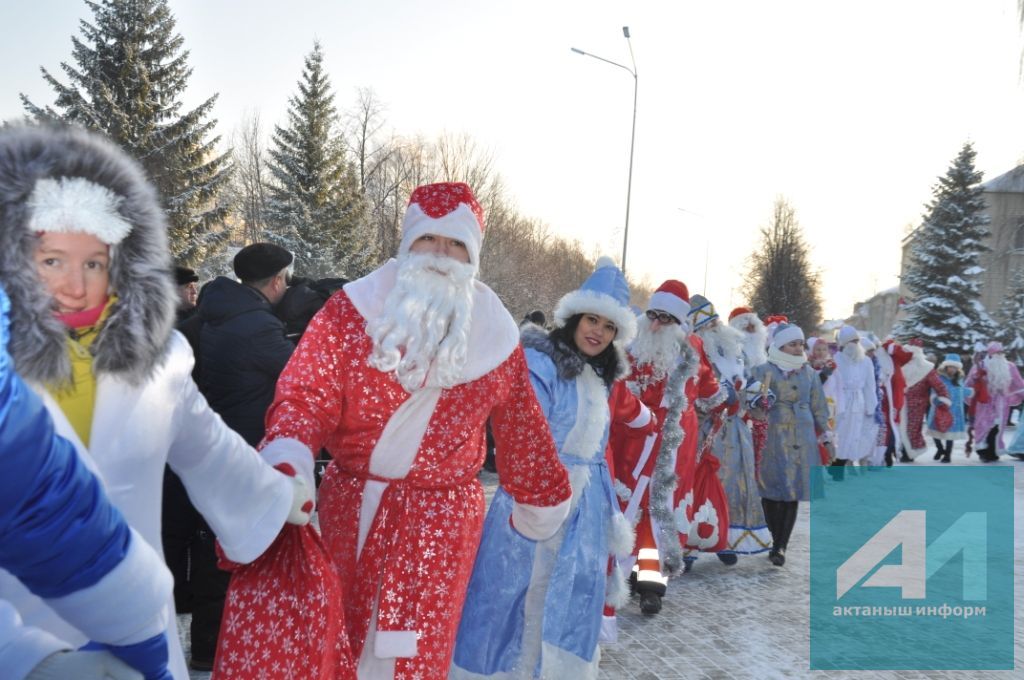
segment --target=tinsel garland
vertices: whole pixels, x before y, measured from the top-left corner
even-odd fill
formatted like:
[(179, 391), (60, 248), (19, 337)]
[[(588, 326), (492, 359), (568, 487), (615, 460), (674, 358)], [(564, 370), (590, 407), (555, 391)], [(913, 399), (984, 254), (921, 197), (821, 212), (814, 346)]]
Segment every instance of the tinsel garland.
[(650, 502), (650, 512), (657, 526), (659, 551), (663, 572), (670, 575), (678, 573), (683, 563), (683, 555), (671, 506), (678, 479), (675, 470), (676, 457), (685, 435), (680, 423), (682, 414), (689, 404), (685, 394), (686, 381), (697, 374), (698, 360), (696, 352), (688, 342), (684, 341), (679, 362), (669, 376), (666, 388), (668, 405), (662, 430), (662, 438), (651, 483)]

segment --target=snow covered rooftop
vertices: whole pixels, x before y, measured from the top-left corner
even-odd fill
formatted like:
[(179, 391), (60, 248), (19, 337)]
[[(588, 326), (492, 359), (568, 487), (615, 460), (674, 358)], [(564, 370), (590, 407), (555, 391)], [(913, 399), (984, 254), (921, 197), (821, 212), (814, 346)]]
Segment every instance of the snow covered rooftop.
[(982, 188), (985, 192), (994, 193), (1024, 193), (1024, 165), (1020, 165), (1011, 170), (988, 181), (982, 184)]

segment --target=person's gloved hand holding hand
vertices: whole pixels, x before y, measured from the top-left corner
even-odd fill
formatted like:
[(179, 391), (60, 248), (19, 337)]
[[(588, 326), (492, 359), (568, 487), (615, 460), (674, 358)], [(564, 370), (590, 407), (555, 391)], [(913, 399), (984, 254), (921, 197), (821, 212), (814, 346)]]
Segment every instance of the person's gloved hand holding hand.
[(282, 463), (275, 466), (275, 468), (292, 479), (293, 487), (293, 501), (291, 510), (285, 521), (289, 524), (303, 526), (309, 523), (315, 506), (313, 500), (312, 493), (303, 479), (296, 475), (294, 468), (289, 463)]

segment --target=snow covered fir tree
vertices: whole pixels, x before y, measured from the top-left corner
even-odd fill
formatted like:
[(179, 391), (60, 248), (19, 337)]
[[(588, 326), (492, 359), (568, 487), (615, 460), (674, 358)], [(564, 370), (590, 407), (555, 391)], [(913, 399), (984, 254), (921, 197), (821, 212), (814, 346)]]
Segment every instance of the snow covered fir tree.
[(1014, 275), (1007, 297), (1003, 300), (997, 313), (999, 323), (999, 340), (1003, 343), (1008, 359), (1019, 364), (1024, 360), (1024, 270), (1018, 270)]
[(273, 180), (270, 187), (267, 220), (270, 226), (268, 237), (294, 253), (296, 272), (309, 277), (341, 276), (353, 278), (363, 275), (376, 265), (376, 253), (370, 238), (366, 206), (355, 168), (346, 158), (344, 142), (338, 128), (338, 117), (328, 76), (324, 69), (322, 48), (317, 42), (306, 59), (297, 94), (289, 99), (288, 126), (275, 126), (269, 167)]
[(74, 65), (64, 61), (61, 66), (69, 82), (65, 85), (45, 69), (41, 69), (45, 80), (57, 94), (53, 106), (38, 106), (24, 95), (20, 96), (27, 111), (38, 120), (59, 120), (103, 132), (140, 162), (157, 189), (170, 223), (170, 242), (175, 257), (184, 264), (195, 264), (219, 246), (228, 233), (220, 228), (227, 210), (217, 199), (231, 172), (226, 154), (218, 154), (215, 148), (220, 138), (212, 133), (217, 121), (209, 117), (216, 100), (215, 94), (190, 111), (183, 111), (181, 99), (192, 70), (187, 64), (188, 51), (183, 49), (184, 38), (175, 32), (175, 21), (166, 0), (86, 0), (94, 20), (81, 22), (81, 38), (72, 37)]
[(946, 173), (933, 188), (933, 200), (928, 204), (922, 223), (912, 235), (909, 264), (903, 279), (912, 296), (905, 307), (906, 316), (893, 330), (900, 341), (919, 336), (928, 348), (939, 354), (957, 353), (969, 357), (975, 343), (989, 341), (995, 334), (995, 325), (980, 301), (981, 276), (980, 254), (988, 250), (983, 240), (988, 236), (989, 218), (986, 214), (981, 185), (982, 173), (975, 168), (976, 153), (971, 144), (966, 142)]

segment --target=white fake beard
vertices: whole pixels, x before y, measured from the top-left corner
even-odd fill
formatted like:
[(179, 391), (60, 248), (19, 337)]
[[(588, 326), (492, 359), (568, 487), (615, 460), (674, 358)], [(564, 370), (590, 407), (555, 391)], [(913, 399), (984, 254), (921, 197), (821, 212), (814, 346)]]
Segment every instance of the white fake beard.
[(427, 386), (449, 388), (455, 385), (467, 360), (474, 273), (473, 267), (448, 257), (417, 253), (407, 253), (399, 258), (399, 267), (396, 284), (385, 300), (383, 315), (368, 322), (367, 331), (373, 342), (369, 365), (383, 372), (394, 372), (398, 381), (410, 393)]
[(892, 358), (884, 348), (875, 353), (880, 367), (880, 377), (887, 380), (893, 376), (895, 372), (895, 366)]
[(741, 359), (744, 352), (745, 333), (738, 331), (730, 326), (719, 323), (715, 328), (704, 330), (699, 330), (698, 334), (703, 342), (705, 351), (709, 356), (717, 354), (731, 360)]
[(1009, 364), (1005, 356), (996, 354), (989, 357), (985, 365), (988, 375), (988, 383), (993, 392), (1005, 392), (1009, 387), (1011, 379)]
[(858, 363), (866, 357), (865, 351), (858, 341), (852, 341), (844, 345), (842, 349), (843, 354), (853, 363)]
[(750, 368), (767, 362), (767, 329), (759, 318), (755, 317), (754, 323), (755, 329), (752, 333), (745, 330), (748, 320), (739, 318), (732, 320), (742, 322), (739, 329), (730, 322), (729, 326), (742, 333), (742, 344), (745, 362)]
[(682, 343), (686, 341), (686, 333), (680, 325), (662, 326), (656, 333), (653, 329), (651, 321), (645, 317), (640, 320), (637, 337), (630, 347), (629, 352), (636, 361), (638, 366), (652, 365), (652, 378), (655, 382), (664, 379), (675, 365), (679, 358), (682, 350)]

